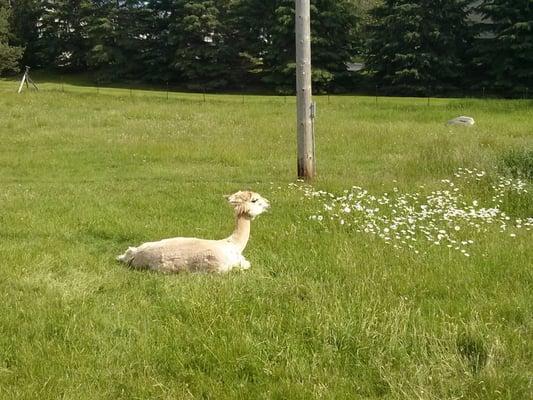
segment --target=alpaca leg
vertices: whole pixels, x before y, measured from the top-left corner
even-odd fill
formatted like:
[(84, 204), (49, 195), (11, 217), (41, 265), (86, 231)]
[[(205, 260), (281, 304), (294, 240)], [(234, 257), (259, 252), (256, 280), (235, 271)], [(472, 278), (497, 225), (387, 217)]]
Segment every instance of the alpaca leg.
[(250, 262), (247, 260), (242, 256), (240, 262), (239, 267), (244, 270), (249, 269), (251, 266)]
[(125, 253), (116, 257), (117, 260), (124, 263), (130, 263), (133, 259), (137, 250), (137, 248), (135, 247), (129, 247)]

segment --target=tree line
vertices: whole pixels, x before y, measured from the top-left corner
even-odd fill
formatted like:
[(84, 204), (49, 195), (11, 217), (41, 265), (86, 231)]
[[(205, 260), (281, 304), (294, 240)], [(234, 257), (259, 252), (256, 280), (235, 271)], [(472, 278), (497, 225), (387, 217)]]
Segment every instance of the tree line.
[[(194, 90), (262, 88), (287, 93), (294, 92), (295, 77), (294, 0), (0, 0), (0, 73), (14, 71), (23, 65), (66, 72), (86, 72), (101, 82), (128, 81), (176, 84)], [(314, 89), (323, 92), (362, 91), (378, 86), (381, 92), (408, 95), (441, 94), (475, 90), (484, 87), (505, 92), (522, 91), (533, 86), (533, 0), (311, 0), (313, 76)], [(360, 71), (349, 70), (348, 66), (356, 62), (365, 65)]]

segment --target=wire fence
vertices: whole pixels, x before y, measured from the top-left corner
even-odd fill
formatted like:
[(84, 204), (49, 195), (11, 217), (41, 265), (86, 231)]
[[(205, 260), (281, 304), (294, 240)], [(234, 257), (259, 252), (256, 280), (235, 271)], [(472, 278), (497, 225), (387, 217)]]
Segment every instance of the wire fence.
[[(115, 86), (103, 85), (97, 82), (93, 84), (85, 83), (70, 83), (61, 78), (57, 81), (37, 82), (40, 92), (62, 93), (92, 95), (104, 95), (134, 98), (140, 98), (149, 97), (160, 100), (173, 100), (190, 101), (203, 103), (212, 102), (234, 102), (241, 103), (266, 102), (287, 103), (292, 104), (296, 103), (296, 95), (264, 93), (233, 93), (225, 91), (207, 90), (192, 92), (184, 91), (183, 88), (175, 87), (166, 82), (158, 87), (130, 86), (123, 84)], [(340, 98), (359, 97), (375, 103), (386, 102), (390, 100), (408, 102), (419, 105), (424, 104), (428, 106), (437, 103), (441, 100), (462, 99), (500, 100), (504, 99), (525, 100), (528, 104), (533, 102), (533, 97), (528, 88), (518, 91), (506, 92), (499, 89), (487, 88), (476, 89), (453, 94), (440, 95), (435, 93), (430, 96), (406, 96), (390, 95), (388, 90), (376, 86), (373, 91), (365, 90), (361, 93), (337, 94), (329, 94), (325, 93), (315, 94), (314, 98), (323, 104), (329, 104)], [(13, 79), (2, 79), (0, 83), (0, 92), (7, 93), (16, 93), (20, 82)], [(22, 95), (34, 92), (32, 87), (23, 87)]]

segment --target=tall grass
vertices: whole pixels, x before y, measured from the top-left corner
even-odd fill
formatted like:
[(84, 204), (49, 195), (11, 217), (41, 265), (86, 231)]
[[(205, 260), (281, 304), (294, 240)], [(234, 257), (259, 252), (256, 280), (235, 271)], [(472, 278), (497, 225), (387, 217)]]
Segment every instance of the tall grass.
[[(2, 81), (0, 90), (0, 399), (233, 399), (237, 398), (280, 399), (524, 399), (532, 397), (532, 233), (524, 230), (514, 238), (496, 228), (471, 233), (476, 241), (470, 258), (441, 247), (416, 254), (408, 248), (393, 249), (378, 238), (333, 224), (317, 224), (308, 219), (317, 206), (303, 200), (300, 191), (287, 189), (296, 176), (294, 99), (277, 97), (209, 95), (204, 103), (202, 95), (133, 92), (86, 88), (63, 92), (59, 85), (43, 84), (40, 92), (13, 93), (13, 82)], [(441, 99), (437, 100), (378, 98), (348, 97), (317, 97), (319, 114), (316, 124), (318, 175), (313, 188), (337, 193), (356, 184), (378, 194), (393, 190), (430, 192), (460, 168), (478, 168), (497, 179), (502, 155), (515, 148), (532, 148), (532, 101)], [(272, 211), (253, 222), (252, 238), (245, 252), (253, 267), (248, 271), (220, 276), (188, 274), (170, 276), (129, 270), (113, 260), (126, 246), (177, 235), (216, 238), (229, 234), (233, 226), (232, 214), (221, 195), (245, 188), (256, 190), (272, 202)], [(531, 187), (528, 193), (505, 200), (502, 206), (513, 219), (531, 217)], [(478, 123), (470, 129), (444, 126), (445, 121), (458, 115), (472, 115)], [(473, 184), (469, 189), (476, 200), (490, 201), (489, 189)]]

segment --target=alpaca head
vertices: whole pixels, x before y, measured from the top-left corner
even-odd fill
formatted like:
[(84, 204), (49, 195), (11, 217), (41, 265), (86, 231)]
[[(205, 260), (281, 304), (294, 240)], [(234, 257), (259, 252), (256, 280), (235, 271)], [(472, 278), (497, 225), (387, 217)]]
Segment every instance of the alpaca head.
[(257, 193), (250, 191), (239, 191), (227, 197), (228, 201), (233, 207), (235, 211), (236, 215), (248, 217), (252, 219), (264, 212), (270, 207), (269, 201), (261, 196)]

